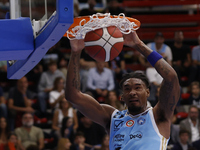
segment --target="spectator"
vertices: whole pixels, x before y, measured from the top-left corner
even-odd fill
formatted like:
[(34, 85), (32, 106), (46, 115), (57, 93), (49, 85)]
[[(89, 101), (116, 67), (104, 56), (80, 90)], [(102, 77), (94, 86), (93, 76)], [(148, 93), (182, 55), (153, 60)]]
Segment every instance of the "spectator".
[(0, 117), (8, 118), (7, 117), (7, 109), (5, 97), (3, 95), (3, 90), (1, 86), (0, 87)]
[(116, 91), (112, 90), (114, 91), (109, 91), (108, 94), (107, 98), (105, 102), (107, 104), (108, 104), (121, 111), (122, 110), (124, 109), (123, 105), (121, 103), (118, 98)]
[(59, 109), (55, 110), (53, 118), (52, 127), (53, 131), (54, 130), (56, 137), (61, 137), (60, 132), (62, 125), (62, 121), (64, 117), (68, 117), (72, 118), (73, 122), (73, 130), (76, 131), (78, 127), (78, 121), (76, 111), (72, 108), (70, 103), (64, 98), (60, 101)]
[(188, 118), (185, 119), (180, 122), (180, 129), (184, 129), (189, 131), (189, 142), (193, 142), (199, 140), (200, 136), (200, 127), (199, 118), (198, 120), (199, 115), (198, 108), (194, 105), (192, 105), (189, 107)]
[(104, 99), (107, 95), (109, 90), (110, 91), (113, 90), (115, 87), (113, 75), (111, 70), (105, 67), (104, 68), (105, 62), (96, 62), (96, 67), (90, 69), (88, 74), (88, 78), (87, 85), (88, 89), (96, 99), (99, 97), (104, 97)]
[(199, 45), (194, 47), (193, 46), (192, 53), (192, 62), (191, 71), (189, 71), (193, 73), (190, 73), (189, 80), (189, 84), (190, 83), (194, 81), (199, 81), (200, 83), (200, 34), (198, 37), (198, 41)]
[(101, 142), (103, 138), (106, 133), (104, 129), (104, 128), (97, 124), (93, 122), (88, 118), (81, 114), (80, 115), (80, 123), (79, 127), (77, 131), (80, 131), (84, 133), (85, 137), (85, 141), (86, 143), (94, 146), (95, 145), (101, 144)]
[(73, 0), (74, 6), (74, 17), (78, 17), (79, 15), (79, 10), (80, 12), (79, 7), (79, 1), (77, 0)]
[(6, 145), (5, 146), (5, 150), (21, 150), (20, 146), (19, 145), (17, 135), (13, 132), (9, 134), (7, 139), (8, 141)]
[(189, 132), (186, 130), (180, 130), (179, 135), (179, 137), (180, 141), (178, 143), (174, 144), (173, 148), (170, 150), (189, 150), (187, 149), (191, 147), (191, 145), (189, 143)]
[[(125, 68), (125, 63), (124, 54), (123, 50), (119, 55), (112, 60), (108, 62), (109, 64), (109, 66), (112, 71), (114, 75), (114, 79), (116, 84), (114, 85), (118, 86), (120, 81), (121, 81), (122, 77), (123, 74), (127, 72)], [(120, 88), (116, 87), (115, 87), (116, 90)], [(117, 91), (117, 93), (120, 93), (120, 91)]]
[(59, 102), (65, 97), (64, 92), (64, 79), (61, 77), (57, 77), (54, 81), (53, 88), (52, 90), (49, 94), (49, 102), (52, 109), (60, 108), (59, 107)]
[(80, 72), (81, 86), (81, 90), (82, 92), (86, 92), (87, 87), (88, 73), (90, 68), (96, 67), (96, 65), (95, 60), (91, 57), (89, 56), (85, 50), (83, 50), (81, 54), (80, 65)]
[(44, 114), (45, 114), (46, 110), (46, 99), (50, 98), (49, 97), (49, 92), (51, 92), (53, 88), (53, 83), (55, 79), (55, 78), (60, 77), (62, 77), (64, 80), (65, 78), (62, 72), (57, 69), (57, 65), (55, 61), (50, 61), (48, 64), (48, 70), (42, 73), (39, 83), (38, 88), (39, 93), (38, 94), (38, 99), (40, 107), (41, 112)]
[(69, 142), (73, 142), (74, 138), (74, 134), (73, 123), (73, 119), (70, 117), (64, 117), (62, 121), (62, 126), (60, 132), (60, 133), (63, 138), (67, 138), (71, 141)]
[(120, 8), (120, 5), (117, 0), (109, 0), (108, 5), (108, 6), (105, 10), (106, 13), (110, 13), (112, 15), (119, 15), (120, 13), (124, 13), (124, 10), (121, 6)]
[(53, 61), (54, 62), (58, 65), (56, 66), (58, 66), (61, 59), (65, 57), (64, 56), (63, 53), (59, 50), (60, 46), (60, 42), (58, 42), (58, 43), (51, 47), (42, 59), (41, 62), (42, 66), (45, 72), (46, 71), (48, 70), (48, 64)]
[[(0, 81), (5, 82), (7, 82), (8, 81), (7, 76), (7, 61), (0, 61)], [(1, 11), (0, 14), (1, 16)]]
[(82, 9), (79, 14), (79, 16), (86, 16), (96, 14), (97, 12), (94, 8), (96, 4), (96, 0), (88, 0), (88, 2), (87, 2), (89, 6), (89, 8)]
[(59, 63), (59, 70), (60, 70), (66, 78), (67, 75), (67, 70), (68, 60), (66, 58), (62, 58)]
[(163, 79), (160, 75), (155, 69), (156, 68), (150, 67), (149, 66), (146, 70), (146, 75), (150, 83), (150, 97), (149, 95), (148, 99), (153, 107), (154, 105), (155, 107), (156, 102), (157, 103), (156, 99), (156, 95), (157, 89), (161, 84)]
[(200, 109), (200, 86), (199, 82), (192, 82), (190, 85), (191, 90), (191, 94), (188, 100), (190, 105), (192, 104), (195, 105)]
[(154, 42), (150, 43), (147, 44), (148, 47), (152, 49), (152, 50), (157, 52), (162, 55), (165, 60), (171, 65), (172, 61), (172, 53), (171, 49), (168, 45), (164, 44), (165, 39), (164, 38), (163, 34), (161, 32), (157, 32), (154, 38)]
[(67, 138), (60, 138), (58, 144), (57, 150), (71, 150), (71, 148), (70, 148), (72, 144), (71, 143), (69, 139)]
[(103, 139), (100, 150), (109, 150), (109, 136), (110, 135), (106, 134)]
[(192, 145), (195, 149), (196, 147), (196, 150), (200, 150), (200, 140), (193, 142)]
[(0, 5), (0, 19), (5, 19), (6, 13), (7, 12), (9, 11), (9, 1), (7, 0), (1, 0)]
[(85, 143), (85, 137), (83, 133), (82, 132), (78, 132), (75, 134), (74, 143), (72, 146), (72, 150), (89, 150), (92, 148), (86, 145), (89, 145)]
[(0, 146), (1, 144), (5, 145), (7, 142), (7, 137), (10, 131), (8, 127), (8, 125), (6, 119), (7, 118), (1, 117), (0, 120)]
[(21, 148), (24, 150), (29, 146), (32, 145), (38, 145), (39, 149), (40, 150), (42, 150), (44, 147), (44, 136), (43, 132), (40, 128), (33, 126), (34, 122), (33, 117), (31, 113), (26, 112), (26, 113), (23, 114), (22, 119), (22, 127), (17, 128), (15, 129), (15, 133), (16, 133), (19, 139), (19, 143)]
[(174, 43), (171, 47), (173, 57), (172, 60), (172, 65), (175, 70), (176, 71), (180, 82), (181, 77), (184, 76), (189, 77), (189, 71), (191, 63), (191, 56), (190, 47), (187, 45), (183, 44), (184, 36), (182, 31), (176, 31), (174, 35)]
[(26, 76), (28, 80), (29, 84), (29, 87), (28, 88), (32, 91), (36, 93), (38, 92), (38, 86), (40, 77), (43, 71), (43, 68), (41, 64), (40, 63), (36, 65)]
[(17, 81), (17, 86), (10, 89), (9, 93), (8, 104), (8, 113), (10, 129), (13, 131), (15, 126), (17, 126), (17, 127), (21, 125), (21, 114), (24, 112), (28, 112), (32, 113), (35, 112), (34, 108), (36, 108), (36, 105), (32, 104), (31, 98), (32, 99), (34, 99), (36, 96), (36, 94), (28, 89), (28, 82), (26, 77), (23, 77)]
[(27, 147), (26, 150), (39, 150), (39, 147), (36, 145), (31, 145)]

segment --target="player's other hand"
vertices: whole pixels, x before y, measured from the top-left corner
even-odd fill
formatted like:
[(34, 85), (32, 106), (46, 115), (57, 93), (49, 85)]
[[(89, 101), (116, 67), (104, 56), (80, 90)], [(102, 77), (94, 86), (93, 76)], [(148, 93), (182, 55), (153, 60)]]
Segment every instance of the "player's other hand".
[(84, 41), (83, 39), (77, 40), (79, 39), (72, 39), (74, 40), (70, 40), (71, 49), (73, 52), (77, 52), (83, 50), (85, 46)]
[(124, 45), (131, 47), (133, 47), (133, 48), (137, 45), (141, 43), (141, 41), (138, 36), (136, 32), (132, 32), (128, 34), (123, 34), (124, 41)]

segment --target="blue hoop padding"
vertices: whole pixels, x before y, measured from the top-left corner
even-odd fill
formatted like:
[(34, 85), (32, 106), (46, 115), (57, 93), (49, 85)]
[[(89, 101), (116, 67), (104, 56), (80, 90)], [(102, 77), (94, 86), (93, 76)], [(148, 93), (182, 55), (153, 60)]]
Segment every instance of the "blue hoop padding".
[(34, 48), (34, 40), (33, 31), (31, 23), (30, 18), (21, 18), (23, 17), (16, 19), (2, 19), (0, 22), (0, 46), (1, 44), (0, 51), (0, 60), (21, 60), (25, 59), (33, 52)]
[(56, 7), (56, 15), (48, 21), (48, 23), (45, 27), (43, 31), (36, 37), (35, 42), (35, 48), (33, 52), (24, 60), (17, 60), (11, 67), (7, 62), (8, 67), (7, 68), (7, 77), (10, 79), (19, 79), (21, 78), (29, 72), (34, 66), (38, 64), (38, 63), (43, 57), (49, 49), (59, 41), (71, 25), (73, 22), (73, 0), (57, 0)]

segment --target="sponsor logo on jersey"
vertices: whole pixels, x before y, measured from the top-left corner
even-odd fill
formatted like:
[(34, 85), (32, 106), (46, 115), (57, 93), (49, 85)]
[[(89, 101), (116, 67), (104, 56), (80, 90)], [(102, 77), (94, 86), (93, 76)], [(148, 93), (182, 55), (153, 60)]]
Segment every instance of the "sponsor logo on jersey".
[(146, 121), (145, 118), (141, 117), (137, 120), (137, 122), (139, 125), (143, 125), (145, 122)]
[(118, 131), (123, 125), (123, 123), (124, 121), (119, 120), (115, 120), (114, 123), (114, 131)]
[(142, 132), (138, 131), (134, 133), (129, 135), (130, 137), (130, 139), (139, 140), (141, 139), (143, 135)]
[(125, 135), (119, 134), (118, 134), (114, 136), (114, 141), (116, 142), (120, 142), (124, 141), (124, 139)]
[(134, 120), (130, 120), (126, 122), (126, 126), (128, 127), (132, 127), (134, 124)]

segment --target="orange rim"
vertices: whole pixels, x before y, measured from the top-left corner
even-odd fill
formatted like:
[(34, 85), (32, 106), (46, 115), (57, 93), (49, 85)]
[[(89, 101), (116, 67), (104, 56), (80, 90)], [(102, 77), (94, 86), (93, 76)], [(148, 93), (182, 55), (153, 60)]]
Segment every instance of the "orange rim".
[[(78, 25), (79, 25), (80, 21), (84, 19), (85, 19), (87, 23), (90, 19), (90, 16), (80, 16), (82, 17), (78, 17), (74, 18), (74, 20), (73, 24), (69, 27), (68, 31), (72, 32), (72, 29)], [(139, 21), (136, 19), (128, 17), (124, 17), (127, 19), (131, 22), (133, 22), (138, 26), (133, 27), (136, 29), (139, 28), (141, 24), (140, 21)], [(118, 16), (112, 15), (109, 17), (114, 18), (119, 18), (117, 17), (123, 18), (123, 16)], [(104, 18), (104, 16), (98, 16), (98, 18)], [(69, 35), (69, 38), (73, 38), (73, 36), (71, 35)], [(66, 34), (65, 32), (64, 37), (67, 37), (67, 33)]]

